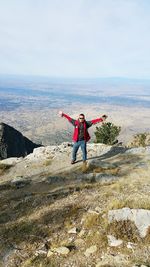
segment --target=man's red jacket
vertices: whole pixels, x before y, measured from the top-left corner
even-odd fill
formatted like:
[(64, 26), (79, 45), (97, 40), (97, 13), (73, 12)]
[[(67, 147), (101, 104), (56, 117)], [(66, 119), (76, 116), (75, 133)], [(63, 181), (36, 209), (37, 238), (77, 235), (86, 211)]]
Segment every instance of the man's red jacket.
[[(79, 127), (80, 123), (79, 120), (74, 120), (74, 119), (70, 117), (66, 114), (63, 113), (62, 116), (66, 118), (67, 120), (68, 118), (68, 121), (72, 123), (74, 127), (73, 140), (73, 141), (77, 142), (78, 140), (79, 131)], [(90, 136), (87, 129), (92, 126), (92, 125), (103, 121), (103, 119), (101, 118), (96, 118), (98, 119), (94, 119), (90, 121), (86, 121), (85, 119), (84, 124), (84, 139), (87, 143), (89, 141), (90, 137)]]

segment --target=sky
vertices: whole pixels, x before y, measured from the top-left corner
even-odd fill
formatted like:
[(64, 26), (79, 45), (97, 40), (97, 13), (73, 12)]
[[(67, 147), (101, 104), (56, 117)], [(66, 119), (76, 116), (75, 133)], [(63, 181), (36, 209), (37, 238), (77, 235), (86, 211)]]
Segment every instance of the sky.
[(0, 0), (0, 74), (31, 75), (36, 75), (54, 77), (66, 77), (73, 78), (78, 77), (82, 78), (107, 77), (116, 77), (139, 78), (146, 79), (150, 78), (150, 0), (4, 0)]

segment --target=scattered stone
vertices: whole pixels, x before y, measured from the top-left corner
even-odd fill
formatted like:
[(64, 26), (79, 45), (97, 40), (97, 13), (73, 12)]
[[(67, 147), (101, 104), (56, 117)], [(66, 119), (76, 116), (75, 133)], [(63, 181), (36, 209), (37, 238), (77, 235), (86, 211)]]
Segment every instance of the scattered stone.
[(53, 249), (53, 251), (59, 254), (64, 255), (68, 255), (70, 251), (67, 247), (60, 247)]
[(68, 242), (70, 243), (74, 241), (74, 236), (70, 236), (72, 237), (69, 237)]
[(128, 255), (119, 254), (117, 255), (113, 255), (105, 253), (104, 253), (102, 257), (101, 258), (102, 260), (97, 263), (96, 267), (102, 267), (106, 265), (107, 267), (107, 265), (110, 266), (125, 267), (129, 266)]
[(85, 230), (83, 228), (79, 233), (78, 235), (79, 237), (83, 237), (85, 234)]
[(113, 235), (109, 235), (107, 236), (108, 240), (108, 245), (114, 247), (120, 246), (123, 242), (121, 239), (116, 239)]
[(100, 215), (103, 211), (103, 209), (99, 207), (96, 207), (95, 209), (96, 213), (97, 211)]
[(139, 231), (139, 233), (142, 238), (146, 237), (148, 230), (150, 226), (150, 210), (140, 209), (136, 209), (125, 208), (121, 209), (115, 210), (110, 210), (108, 213), (108, 218), (109, 222), (116, 221), (122, 221), (129, 220), (135, 223), (135, 224)]
[(90, 214), (95, 215), (99, 215), (99, 212), (98, 212), (94, 210), (89, 209), (87, 212)]
[(36, 250), (35, 254), (36, 256), (41, 255), (45, 256), (46, 254), (47, 256), (47, 251), (43, 249), (38, 249), (40, 250)]
[(50, 250), (49, 250), (47, 254), (47, 256), (48, 258), (54, 255), (54, 252)]
[(77, 232), (77, 228), (75, 227), (71, 229), (67, 232), (70, 234), (76, 234)]
[(130, 242), (127, 243), (127, 248), (133, 250), (133, 248), (134, 244)]
[(94, 254), (97, 250), (97, 246), (95, 245), (91, 246), (90, 248), (86, 249), (86, 250), (84, 254), (87, 258), (88, 257), (92, 254)]

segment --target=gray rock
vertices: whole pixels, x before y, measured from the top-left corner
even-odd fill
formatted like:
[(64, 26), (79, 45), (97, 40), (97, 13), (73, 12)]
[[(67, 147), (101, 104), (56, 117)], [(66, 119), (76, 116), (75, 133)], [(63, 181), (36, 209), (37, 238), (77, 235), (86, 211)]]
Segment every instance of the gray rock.
[(93, 173), (94, 172), (82, 175), (80, 179), (82, 180), (89, 181), (90, 182), (95, 181), (95, 177)]
[(97, 206), (95, 209), (96, 212), (100, 214), (103, 213), (103, 208)]
[(118, 179), (119, 177), (107, 174), (96, 173), (95, 176), (95, 181), (98, 182), (107, 183)]
[(59, 176), (51, 176), (47, 178), (46, 181), (47, 182), (50, 184), (61, 183), (65, 182), (64, 181), (64, 178)]
[(48, 250), (47, 257), (49, 258), (54, 255), (54, 252), (50, 250)]
[(127, 244), (127, 248), (133, 250), (133, 249), (135, 246), (135, 244), (131, 242), (128, 242)]
[(86, 252), (85, 250), (84, 254), (86, 257), (92, 256), (90, 255), (93, 254), (97, 251), (97, 246), (95, 245), (92, 246), (86, 249)]
[(43, 249), (38, 249), (40, 250), (36, 250), (35, 255), (37, 256), (41, 255), (46, 256), (47, 255), (47, 251)]
[(148, 164), (145, 162), (141, 162), (137, 164), (136, 163), (135, 167), (138, 168), (148, 169)]
[(91, 159), (93, 160), (89, 160), (88, 163), (89, 168), (90, 166), (95, 167), (100, 167), (104, 169), (112, 168), (116, 168), (116, 165), (115, 164), (111, 164), (106, 162), (101, 161), (98, 159)]
[(150, 146), (146, 146), (148, 147), (140, 147), (128, 149), (125, 153), (126, 154), (135, 154), (136, 155), (145, 153), (148, 154), (150, 153)]
[(101, 261), (96, 264), (96, 267), (103, 267), (108, 265), (109, 266), (125, 267), (129, 266), (128, 255), (124, 255), (119, 253), (118, 255), (111, 255), (106, 253), (105, 252), (101, 258)]
[(53, 251), (61, 255), (68, 255), (70, 251), (67, 247), (59, 247), (54, 249), (53, 250)]
[(70, 234), (76, 234), (77, 232), (77, 228), (75, 227), (71, 229), (67, 232)]
[(121, 239), (116, 239), (113, 235), (109, 235), (107, 236), (108, 240), (108, 245), (114, 247), (120, 246), (123, 242)]
[(101, 173), (92, 173), (94, 172), (82, 175), (81, 180), (83, 180), (91, 182), (107, 183), (114, 181), (120, 178), (118, 176), (114, 176), (109, 174)]

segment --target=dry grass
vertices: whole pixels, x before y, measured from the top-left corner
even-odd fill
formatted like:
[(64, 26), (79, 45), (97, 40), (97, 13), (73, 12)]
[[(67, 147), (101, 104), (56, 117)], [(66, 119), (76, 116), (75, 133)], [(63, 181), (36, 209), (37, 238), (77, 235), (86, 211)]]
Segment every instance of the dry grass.
[(101, 219), (99, 214), (94, 213), (92, 214), (93, 213), (89, 213), (87, 214), (86, 215), (84, 219), (83, 226), (83, 227), (87, 229), (92, 229), (99, 226), (100, 222), (100, 218)]
[(108, 243), (107, 236), (105, 231), (101, 231), (93, 230), (95, 231), (90, 231), (88, 235), (86, 236), (85, 241), (86, 247), (89, 247), (93, 245), (97, 245), (97, 247), (100, 253), (103, 249), (104, 252), (106, 250)]
[(29, 259), (23, 263), (20, 267), (32, 267), (30, 266), (35, 267), (60, 267), (58, 259), (56, 259), (53, 257), (50, 259), (40, 256), (36, 257), (34, 257)]
[[(82, 168), (74, 169), (74, 177), (72, 173), (60, 173), (66, 177), (69, 185), (64, 183), (60, 188), (55, 188), (40, 184), (39, 188), (33, 188), (34, 190), (29, 189), (32, 194), (32, 199), (28, 202), (26, 201), (18, 203), (18, 207), (14, 211), (13, 216), (19, 212), (21, 216), (18, 218), (16, 215), (16, 221), (10, 221), (1, 227), (1, 235), (8, 244), (13, 243), (18, 245), (23, 243), (31, 245), (29, 258), (19, 267), (47, 267), (72, 266), (69, 261), (72, 256), (75, 256), (78, 263), (76, 266), (85, 266), (90, 259), (84, 259), (83, 251), (93, 245), (97, 245), (97, 253), (93, 256), (95, 257), (91, 266), (94, 266), (96, 257), (100, 258), (103, 252), (119, 253), (123, 253), (129, 256), (130, 259), (134, 264), (138, 258), (138, 262), (144, 263), (144, 259), (148, 262), (146, 258), (148, 254), (146, 250), (150, 241), (148, 234), (144, 241), (140, 239), (137, 229), (133, 223), (128, 221), (119, 222), (115, 222), (108, 225), (107, 216), (108, 209), (119, 209), (125, 207), (150, 209), (150, 198), (147, 192), (149, 192), (149, 170), (131, 169), (131, 165), (127, 162), (121, 159), (122, 165), (127, 171), (119, 179), (108, 185), (103, 185), (99, 183), (89, 184), (81, 181), (81, 183), (77, 180), (78, 174), (81, 176), (82, 172), (90, 172), (86, 164), (84, 171)], [(74, 226), (79, 230), (72, 238), (78, 239), (80, 231), (85, 230), (85, 234), (79, 238), (84, 241), (82, 249), (71, 251), (67, 258), (55, 256), (49, 259), (39, 256), (34, 258), (35, 247), (40, 243), (42, 239), (51, 238), (51, 247), (57, 247), (63, 245), (68, 245), (72, 237), (67, 231)], [(107, 235), (112, 234), (124, 240), (124, 245), (119, 248), (114, 248), (108, 247)], [(96, 173), (101, 172), (105, 172), (114, 175), (120, 175), (120, 169), (110, 164), (110, 168), (103, 168), (95, 167), (91, 170)], [(125, 246), (129, 241), (138, 244), (139, 250), (134, 251), (134, 253)], [(7, 208), (5, 211), (5, 206), (10, 199), (9, 195), (3, 204), (3, 210), (7, 220)], [(45, 166), (51, 165), (51, 159), (46, 159)], [(89, 210), (95, 211), (97, 206), (100, 209), (99, 213), (93, 212), (90, 213)], [(144, 251), (146, 253), (137, 258), (137, 256)], [(20, 198), (16, 201), (24, 200), (20, 193)], [(25, 213), (28, 208), (30, 213)], [(112, 266), (104, 264), (105, 267)], [(83, 259), (83, 264), (79, 264)], [(6, 198), (6, 189), (4, 195)], [(27, 190), (25, 188), (20, 190)], [(9, 189), (9, 194), (11, 189)]]
[(150, 209), (150, 197), (148, 196), (143, 196), (136, 194), (134, 194), (130, 196), (124, 196), (120, 199), (112, 199), (112, 201), (108, 204), (107, 209), (108, 210), (116, 209), (120, 209), (126, 207), (133, 209)]
[(4, 173), (12, 167), (12, 165), (8, 165), (6, 164), (0, 163), (0, 175), (4, 174)]
[(141, 240), (139, 236), (139, 232), (137, 228), (134, 223), (128, 220), (124, 220), (126, 221), (122, 221), (116, 222), (118, 221), (113, 221), (113, 222), (109, 224), (107, 229), (108, 233), (112, 234), (113, 235), (118, 239), (121, 239), (132, 242), (139, 242)]
[(118, 174), (120, 169), (118, 167), (112, 168), (111, 167), (106, 169), (107, 168), (97, 167), (99, 168), (94, 168), (93, 171), (93, 173), (102, 173), (116, 175)]

